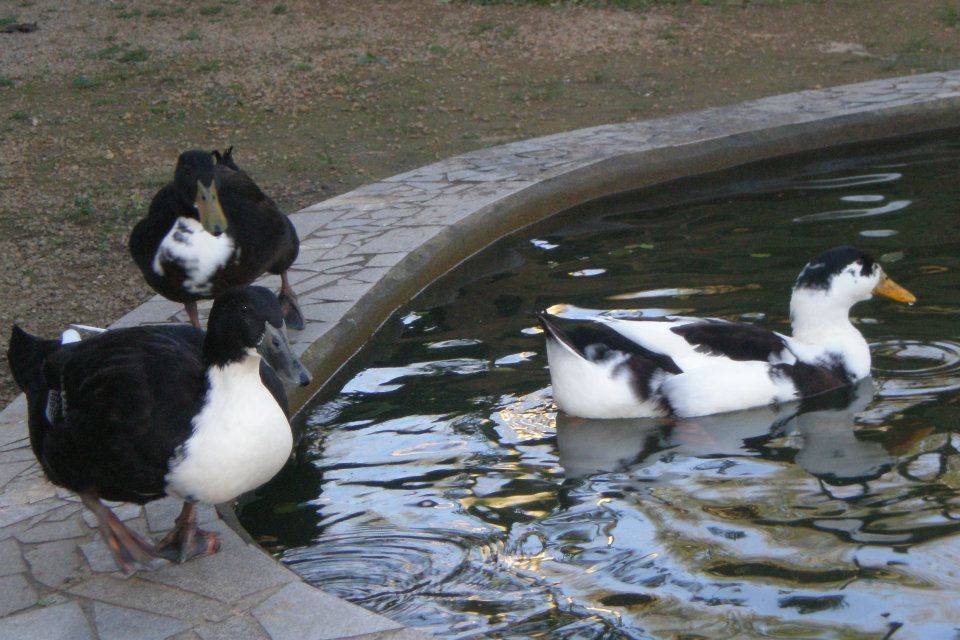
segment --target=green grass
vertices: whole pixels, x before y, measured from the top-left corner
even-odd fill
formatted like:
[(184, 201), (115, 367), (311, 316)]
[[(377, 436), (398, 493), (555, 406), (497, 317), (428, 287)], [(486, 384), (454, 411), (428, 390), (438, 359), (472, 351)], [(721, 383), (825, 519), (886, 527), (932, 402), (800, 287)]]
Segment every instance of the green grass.
[(287, 13), (289, 8), (284, 4), (277, 4), (272, 8), (271, 13), (274, 15), (283, 15)]
[(118, 59), (119, 62), (130, 63), (145, 62), (149, 57), (149, 51), (142, 46), (138, 46), (123, 53)]
[(369, 52), (366, 52), (358, 57), (358, 63), (368, 65), (377, 63), (386, 64), (387, 60), (385, 58), (381, 57)]
[(146, 13), (146, 17), (151, 18), (160, 18), (165, 17), (168, 15), (166, 11), (159, 8), (155, 8), (150, 10)]
[(200, 32), (196, 29), (192, 29), (181, 35), (178, 39), (181, 41), (195, 41), (200, 39)]
[(88, 89), (96, 87), (99, 83), (85, 76), (81, 75), (74, 78), (71, 82), (71, 86), (75, 89), (81, 90)]
[(97, 51), (93, 54), (93, 58), (99, 60), (104, 60), (112, 58), (123, 50), (123, 45), (118, 44), (114, 44)]
[(123, 19), (130, 19), (138, 17), (142, 15), (142, 13), (140, 9), (129, 10), (129, 11), (121, 9), (117, 14), (117, 17)]
[(0, 88), (6, 88), (14, 86), (14, 81), (10, 78), (6, 76), (0, 76)]
[(0, 26), (5, 26), (16, 22), (16, 17), (12, 16), (7, 16), (5, 17), (0, 17)]
[(30, 120), (30, 115), (25, 111), (19, 110), (12, 113), (8, 118), (17, 122), (25, 123)]
[(938, 12), (937, 19), (947, 27), (955, 29), (960, 25), (960, 8), (953, 4), (945, 3)]
[(211, 16), (219, 14), (223, 11), (223, 5), (206, 5), (208, 6), (201, 7), (199, 11), (200, 15), (205, 16)]
[(65, 217), (68, 221), (78, 223), (84, 223), (89, 221), (95, 215), (95, 210), (91, 198), (86, 195), (82, 195), (74, 197), (73, 207), (65, 213)]

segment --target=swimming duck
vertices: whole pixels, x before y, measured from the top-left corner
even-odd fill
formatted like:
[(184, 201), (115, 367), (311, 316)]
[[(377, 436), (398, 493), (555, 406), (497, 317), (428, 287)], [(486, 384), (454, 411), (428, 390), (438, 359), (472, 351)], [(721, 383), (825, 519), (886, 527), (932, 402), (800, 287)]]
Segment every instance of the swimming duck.
[(853, 247), (843, 246), (826, 251), (808, 263), (797, 278), (789, 305), (793, 336), (787, 336), (749, 324), (713, 319), (670, 317), (637, 320), (617, 318), (569, 319), (543, 312), (538, 315), (546, 335), (547, 353), (555, 403), (566, 413), (585, 418), (616, 418), (665, 416), (692, 417), (792, 401), (855, 383), (871, 375), (871, 355), (866, 341), (848, 318), (851, 307), (876, 295), (907, 303), (915, 303), (915, 296), (889, 278), (873, 257)]
[[(195, 503), (223, 504), (265, 483), (285, 465), (292, 448), (292, 435), (286, 412), (286, 397), (278, 376), (301, 385), (309, 384), (309, 375), (291, 351), (284, 333), (281, 307), (273, 293), (263, 287), (229, 289), (214, 301), (206, 334), (190, 325), (156, 325), (112, 330), (81, 341), (65, 332), (64, 340), (43, 340), (13, 326), (7, 358), (15, 381), (27, 396), (30, 443), (45, 473), (51, 482), (75, 492), (98, 520), (99, 529), (121, 569), (129, 574), (139, 567), (152, 567), (165, 559), (180, 561), (218, 551), (218, 535), (197, 529)], [(125, 526), (101, 499), (143, 504), (169, 495), (181, 498), (185, 504), (173, 530), (156, 545)]]
[(214, 298), (228, 288), (249, 284), (266, 272), (281, 275), (279, 297), (287, 326), (292, 329), (303, 329), (304, 323), (294, 292), (288, 281), (287, 270), (298, 256), (299, 240), (293, 223), (235, 162), (230, 147), (225, 153), (194, 150), (184, 152), (178, 158), (172, 182), (160, 189), (152, 200), (147, 216), (137, 223), (129, 238), (129, 251), (150, 286), (166, 298), (183, 304), (194, 327), (200, 327), (196, 300)]

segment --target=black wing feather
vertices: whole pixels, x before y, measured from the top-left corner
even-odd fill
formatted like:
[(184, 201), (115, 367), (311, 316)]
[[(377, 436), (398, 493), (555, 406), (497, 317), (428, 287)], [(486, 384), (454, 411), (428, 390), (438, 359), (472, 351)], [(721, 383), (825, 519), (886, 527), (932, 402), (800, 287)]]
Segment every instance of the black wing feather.
[(771, 331), (750, 324), (713, 321), (703, 321), (672, 327), (671, 331), (679, 335), (701, 352), (729, 358), (738, 361), (760, 361), (769, 362), (772, 356), (778, 356), (788, 348), (782, 337)]

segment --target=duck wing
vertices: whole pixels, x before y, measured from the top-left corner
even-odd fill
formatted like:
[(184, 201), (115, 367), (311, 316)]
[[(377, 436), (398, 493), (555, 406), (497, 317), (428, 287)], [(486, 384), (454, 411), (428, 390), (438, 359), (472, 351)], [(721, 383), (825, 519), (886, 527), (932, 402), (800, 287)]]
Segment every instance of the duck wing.
[(201, 405), (205, 383), (198, 345), (203, 333), (191, 327), (141, 327), (115, 330), (83, 341), (47, 360), (44, 371), (47, 379), (57, 379), (63, 400), (63, 418), (45, 435), (43, 451), (45, 462), (54, 473), (58, 482), (77, 492), (93, 489), (104, 498), (142, 503), (164, 495), (164, 477), (168, 471), (168, 462), (192, 430), (191, 420)]
[(760, 361), (772, 363), (786, 362), (791, 363), (796, 361), (796, 356), (791, 350), (785, 337), (775, 332), (746, 323), (738, 323), (716, 320), (704, 320), (673, 326), (669, 330), (683, 338), (700, 353), (726, 358), (736, 361)]

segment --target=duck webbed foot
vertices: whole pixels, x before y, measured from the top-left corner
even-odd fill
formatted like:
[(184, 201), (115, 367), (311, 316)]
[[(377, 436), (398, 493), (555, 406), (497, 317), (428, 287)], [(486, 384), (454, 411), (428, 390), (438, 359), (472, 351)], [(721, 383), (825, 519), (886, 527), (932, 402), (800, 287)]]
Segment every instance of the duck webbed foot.
[(303, 330), (305, 324), (304, 319), (295, 294), (288, 281), (285, 270), (281, 275), (281, 286), (278, 297), (284, 316), (284, 320), (287, 327), (294, 330)]
[(93, 494), (81, 494), (82, 503), (96, 516), (100, 533), (111, 552), (117, 564), (126, 576), (130, 576), (139, 569), (155, 569), (167, 563), (159, 556), (153, 544), (122, 523), (116, 515)]
[(175, 522), (175, 527), (158, 543), (157, 548), (159, 555), (172, 561), (182, 563), (197, 556), (211, 555), (219, 551), (221, 545), (218, 533), (200, 530), (197, 526), (197, 520), (195, 504), (190, 502), (185, 502), (182, 510)]

